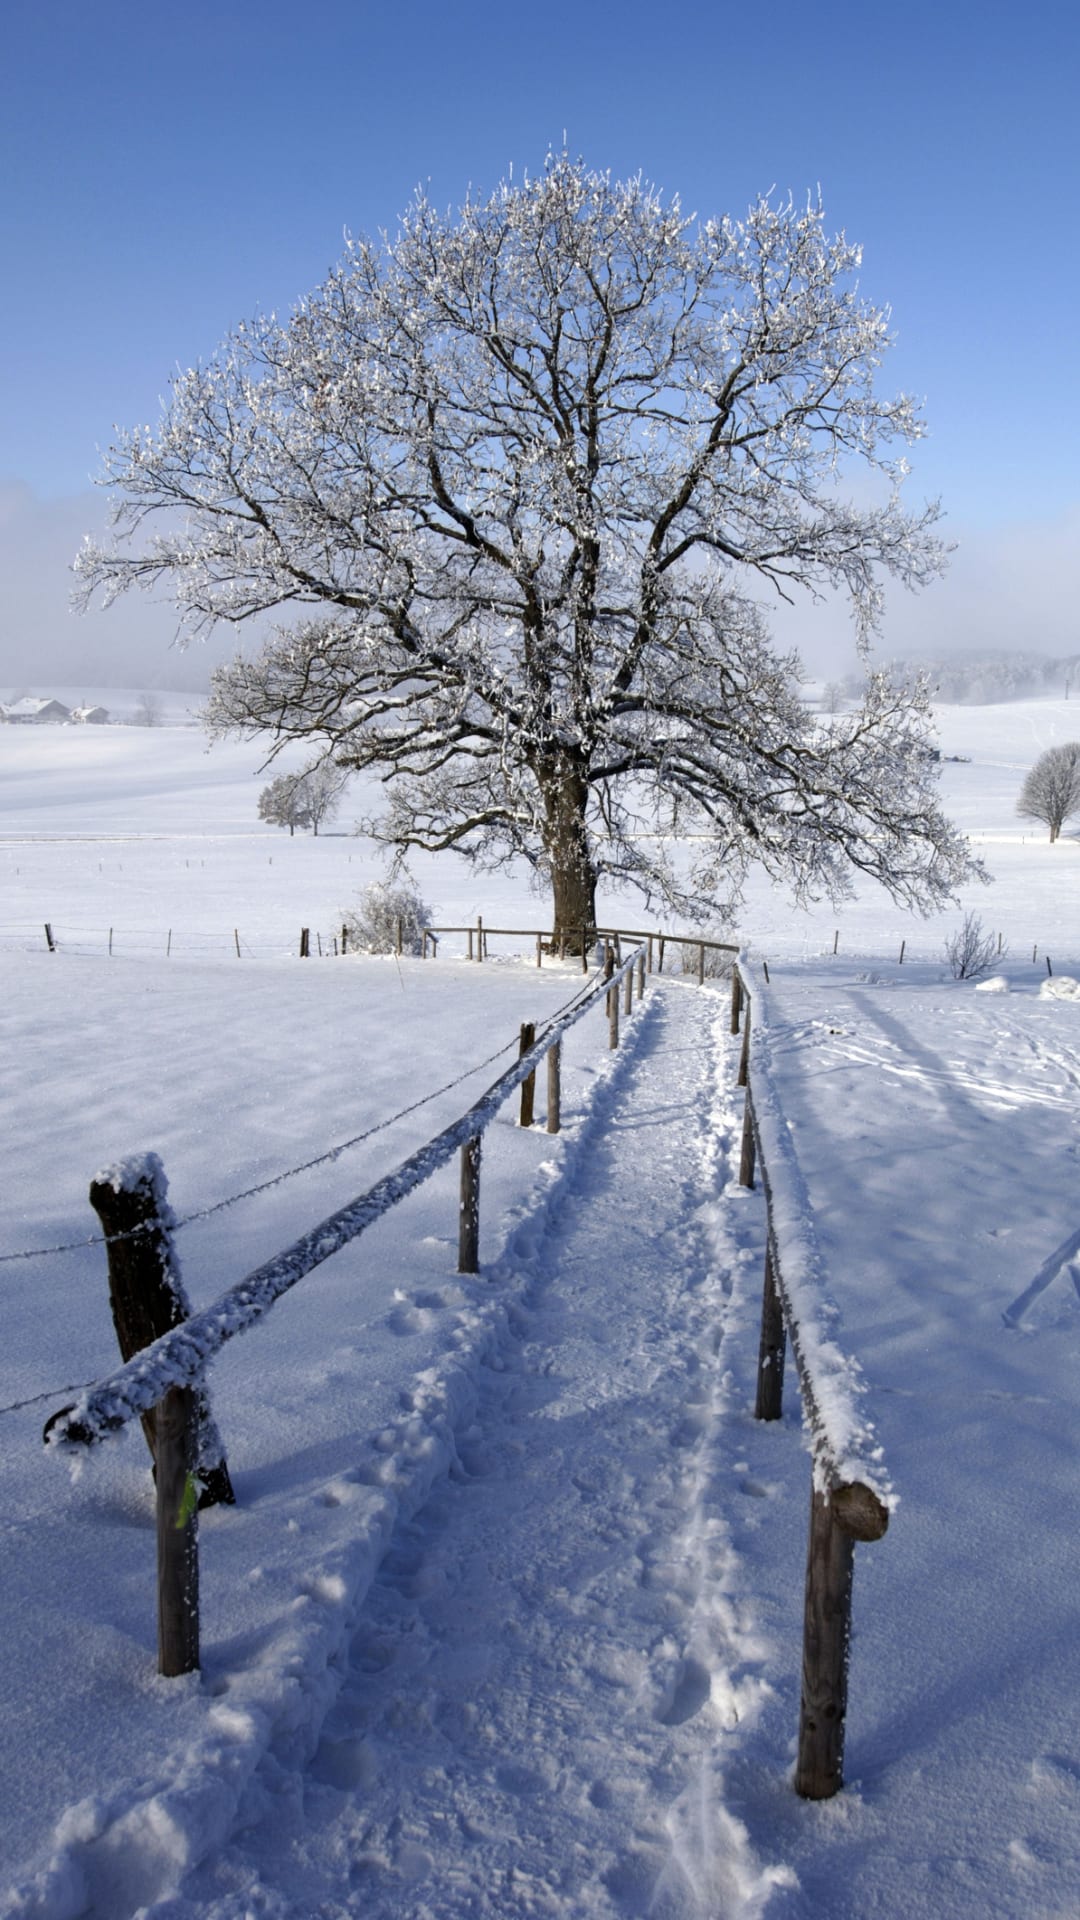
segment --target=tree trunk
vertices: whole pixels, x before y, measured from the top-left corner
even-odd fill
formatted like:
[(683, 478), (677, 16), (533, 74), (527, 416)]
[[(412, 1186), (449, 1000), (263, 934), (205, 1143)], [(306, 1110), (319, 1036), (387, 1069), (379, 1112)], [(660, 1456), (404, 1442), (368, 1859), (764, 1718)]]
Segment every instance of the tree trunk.
[(549, 861), (553, 898), (554, 944), (565, 942), (565, 952), (571, 955), (581, 955), (582, 930), (596, 926), (596, 868), (590, 851), (586, 819), (588, 788), (583, 767), (562, 757), (544, 762), (536, 769), (545, 808), (545, 848)]

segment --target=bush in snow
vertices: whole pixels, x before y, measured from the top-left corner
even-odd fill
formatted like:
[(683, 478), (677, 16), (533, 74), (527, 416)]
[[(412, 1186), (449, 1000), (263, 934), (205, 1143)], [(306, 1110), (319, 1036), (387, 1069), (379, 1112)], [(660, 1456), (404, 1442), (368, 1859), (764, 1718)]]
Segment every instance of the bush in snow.
[(955, 979), (976, 979), (985, 974), (998, 954), (997, 940), (993, 934), (985, 931), (980, 918), (973, 913), (968, 913), (958, 931), (947, 939), (945, 945), (945, 958)]
[(342, 916), (350, 945), (369, 953), (391, 953), (397, 950), (399, 924), (402, 952), (418, 955), (423, 951), (423, 931), (431, 925), (432, 911), (410, 882), (374, 882), (364, 890), (358, 909)]
[[(730, 973), (734, 957), (732, 953), (718, 951), (714, 948), (706, 947), (704, 958), (704, 971), (707, 978), (723, 977)], [(700, 949), (697, 942), (687, 941), (680, 944), (681, 972), (697, 977), (700, 961)], [(712, 932), (702, 937), (710, 939), (730, 941), (730, 935), (723, 932)]]

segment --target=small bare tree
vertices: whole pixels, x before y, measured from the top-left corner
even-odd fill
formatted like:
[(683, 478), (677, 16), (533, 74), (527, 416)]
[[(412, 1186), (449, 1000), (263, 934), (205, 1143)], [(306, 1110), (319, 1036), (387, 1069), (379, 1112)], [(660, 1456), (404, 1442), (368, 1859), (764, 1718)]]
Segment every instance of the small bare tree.
[(342, 915), (350, 946), (369, 953), (391, 953), (397, 951), (399, 932), (402, 952), (419, 955), (422, 951), (424, 930), (431, 924), (432, 912), (415, 887), (406, 879), (373, 883), (364, 890), (358, 909)]
[(993, 934), (986, 932), (978, 915), (969, 912), (958, 931), (945, 941), (945, 958), (955, 979), (976, 979), (987, 973), (997, 954), (997, 943)]
[(137, 726), (153, 728), (162, 725), (162, 710), (161, 703), (157, 696), (151, 692), (143, 692), (140, 697), (134, 710), (132, 723)]
[(1041, 821), (1049, 826), (1051, 845), (1056, 841), (1066, 820), (1080, 811), (1080, 742), (1069, 742), (1048, 748), (1037, 760), (1025, 779), (1017, 805), (1017, 812), (1023, 817)]

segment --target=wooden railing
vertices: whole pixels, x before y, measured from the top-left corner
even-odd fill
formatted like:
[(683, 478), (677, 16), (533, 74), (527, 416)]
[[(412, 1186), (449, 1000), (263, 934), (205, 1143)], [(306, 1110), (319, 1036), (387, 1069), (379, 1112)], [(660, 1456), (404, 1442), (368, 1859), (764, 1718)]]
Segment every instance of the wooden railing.
[(806, 1575), (796, 1790), (806, 1798), (828, 1798), (842, 1786), (855, 1543), (881, 1540), (889, 1522), (890, 1485), (849, 1364), (823, 1326), (824, 1275), (807, 1194), (770, 1072), (767, 1049), (762, 1043), (768, 1017), (754, 1016), (755, 996), (763, 1003), (766, 990), (751, 985), (748, 967), (741, 959), (733, 971), (731, 1029), (736, 1034), (745, 1011), (738, 1083), (746, 1089), (739, 1180), (751, 1188), (759, 1165), (767, 1209), (767, 1235), (755, 1415), (767, 1421), (781, 1418), (785, 1349), (789, 1342), (796, 1366), (812, 1458), (812, 1492)]
[[(519, 1057), (469, 1110), (377, 1183), (231, 1288), (209, 1308), (184, 1318), (46, 1423), (46, 1441), (55, 1448), (83, 1448), (117, 1431), (133, 1419), (152, 1414), (152, 1449), (155, 1465), (158, 1557), (158, 1672), (172, 1677), (199, 1667), (198, 1472), (207, 1413), (203, 1384), (206, 1364), (226, 1343), (259, 1323), (276, 1302), (312, 1270), (367, 1229), (460, 1153), (459, 1272), (474, 1273), (478, 1270), (479, 1186), (482, 1135), (515, 1089), (530, 1089), (541, 1062), (548, 1062), (548, 1131), (559, 1130), (559, 1067), (562, 1037), (602, 1001), (606, 1006), (609, 1048), (619, 1046), (620, 988), (627, 1012), (645, 990), (646, 952), (641, 946), (619, 963), (609, 948), (602, 978), (528, 1044), (524, 1037)], [(146, 1264), (148, 1284), (157, 1284), (171, 1260), (169, 1210), (157, 1204), (156, 1156), (144, 1155), (124, 1163), (112, 1188), (108, 1233), (111, 1292), (118, 1268), (140, 1257)]]
[(438, 940), (445, 935), (460, 935), (466, 938), (468, 960), (481, 962), (489, 957), (489, 941), (498, 938), (524, 940), (535, 946), (536, 965), (541, 968), (545, 952), (563, 961), (570, 949), (580, 957), (583, 973), (588, 969), (588, 955), (597, 945), (612, 944), (617, 961), (621, 962), (623, 940), (644, 946), (647, 973), (663, 973), (666, 952), (670, 947), (695, 954), (698, 983), (703, 985), (706, 975), (706, 953), (728, 954), (732, 966), (739, 950), (736, 944), (654, 929), (631, 929), (600, 925), (586, 925), (558, 934), (551, 929), (493, 927), (485, 924), (482, 915), (473, 923), (427, 927), (422, 934), (422, 957), (427, 958), (429, 946), (436, 954)]

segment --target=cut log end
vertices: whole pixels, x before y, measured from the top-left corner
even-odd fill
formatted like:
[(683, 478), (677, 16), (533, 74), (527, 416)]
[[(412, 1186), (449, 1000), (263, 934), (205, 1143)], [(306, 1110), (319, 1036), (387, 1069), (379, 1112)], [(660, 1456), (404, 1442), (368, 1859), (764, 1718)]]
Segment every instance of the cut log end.
[(838, 1486), (830, 1490), (829, 1498), (837, 1524), (843, 1532), (853, 1539), (862, 1542), (871, 1542), (881, 1539), (887, 1531), (889, 1520), (889, 1509), (876, 1493), (864, 1483), (854, 1482)]

